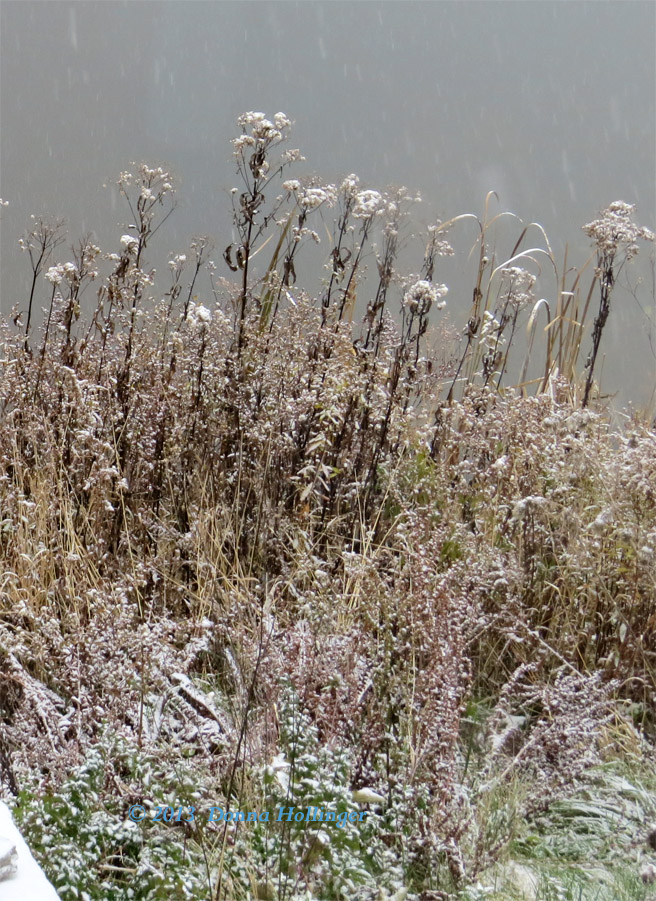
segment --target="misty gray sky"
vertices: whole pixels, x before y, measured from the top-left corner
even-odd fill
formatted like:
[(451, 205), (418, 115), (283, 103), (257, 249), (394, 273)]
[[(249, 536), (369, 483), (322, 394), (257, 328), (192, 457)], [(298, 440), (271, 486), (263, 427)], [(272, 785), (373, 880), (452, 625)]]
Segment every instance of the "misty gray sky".
[[(295, 122), (292, 143), (308, 158), (302, 170), (332, 180), (354, 171), (370, 187), (404, 184), (426, 198), (416, 217), (425, 223), (465, 212), (481, 213), (486, 191), (497, 190), (503, 207), (544, 226), (559, 257), (566, 241), (580, 263), (588, 244), (579, 227), (614, 199), (637, 203), (639, 222), (656, 227), (656, 3), (635, 1), (544, 0), (468, 2), (209, 2), (1, 0), (0, 15), (0, 195), (11, 204), (1, 212), (2, 312), (24, 301), (26, 266), (16, 246), (31, 213), (66, 217), (72, 240), (93, 229), (104, 249), (113, 251), (128, 220), (110, 185), (133, 159), (164, 165), (179, 177), (180, 205), (163, 236), (164, 252), (183, 251), (191, 234), (210, 233), (222, 248), (231, 237), (228, 192), (235, 180), (229, 140), (237, 133), (235, 120), (244, 110), (285, 111)], [(614, 341), (641, 340), (621, 377), (631, 394), (656, 373), (655, 360), (647, 339), (654, 333), (654, 294), (644, 262), (638, 300), (628, 297), (612, 322)], [(449, 300), (466, 310), (470, 295)]]

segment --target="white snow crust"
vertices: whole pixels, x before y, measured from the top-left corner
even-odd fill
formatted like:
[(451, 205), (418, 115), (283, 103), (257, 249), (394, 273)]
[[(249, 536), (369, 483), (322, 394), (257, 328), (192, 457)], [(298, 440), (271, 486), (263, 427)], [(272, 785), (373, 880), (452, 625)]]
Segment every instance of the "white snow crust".
[(0, 801), (0, 901), (59, 901), (59, 897), (32, 856), (28, 847), (14, 823), (9, 809), (6, 804)]

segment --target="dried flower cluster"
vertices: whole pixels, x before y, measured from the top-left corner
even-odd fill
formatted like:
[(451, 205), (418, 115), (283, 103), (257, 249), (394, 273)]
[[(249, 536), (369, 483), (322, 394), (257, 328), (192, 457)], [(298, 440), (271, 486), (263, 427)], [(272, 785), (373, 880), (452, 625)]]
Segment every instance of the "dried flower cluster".
[(600, 214), (599, 218), (583, 226), (583, 231), (592, 238), (599, 251), (604, 254), (616, 254), (618, 250), (623, 249), (629, 259), (636, 255), (639, 249), (638, 240), (652, 242), (656, 241), (656, 236), (650, 229), (637, 225), (633, 220), (636, 206), (622, 201), (614, 201)]

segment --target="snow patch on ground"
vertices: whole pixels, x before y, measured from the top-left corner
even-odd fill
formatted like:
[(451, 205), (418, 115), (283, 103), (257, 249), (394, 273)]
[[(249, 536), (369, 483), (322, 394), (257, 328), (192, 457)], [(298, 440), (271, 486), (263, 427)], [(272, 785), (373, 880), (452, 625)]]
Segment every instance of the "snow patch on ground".
[(28, 847), (14, 823), (9, 808), (0, 801), (0, 900), (5, 901), (59, 901), (59, 897), (32, 856)]

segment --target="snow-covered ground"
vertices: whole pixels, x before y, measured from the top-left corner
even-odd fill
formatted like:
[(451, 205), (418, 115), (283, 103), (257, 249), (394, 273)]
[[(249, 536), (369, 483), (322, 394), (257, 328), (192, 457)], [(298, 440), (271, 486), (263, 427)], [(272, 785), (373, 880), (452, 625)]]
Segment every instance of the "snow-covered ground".
[(32, 856), (28, 847), (14, 823), (8, 807), (0, 801), (0, 901), (58, 901), (58, 896)]

